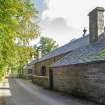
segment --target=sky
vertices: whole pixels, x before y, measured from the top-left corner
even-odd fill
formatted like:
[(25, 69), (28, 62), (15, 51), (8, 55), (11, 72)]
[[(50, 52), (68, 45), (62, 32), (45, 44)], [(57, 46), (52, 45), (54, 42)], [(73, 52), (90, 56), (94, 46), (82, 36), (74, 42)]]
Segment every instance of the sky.
[[(45, 36), (53, 38), (57, 43), (61, 46), (69, 42), (74, 39), (76, 39), (83, 36), (83, 30), (85, 26), (88, 31), (89, 29), (89, 24), (88, 13), (93, 9), (98, 6), (104, 7), (105, 9), (105, 0), (33, 0), (35, 6), (39, 12), (40, 21), (39, 26), (40, 24), (41, 34), (43, 36)], [(88, 35), (88, 32), (87, 33)]]

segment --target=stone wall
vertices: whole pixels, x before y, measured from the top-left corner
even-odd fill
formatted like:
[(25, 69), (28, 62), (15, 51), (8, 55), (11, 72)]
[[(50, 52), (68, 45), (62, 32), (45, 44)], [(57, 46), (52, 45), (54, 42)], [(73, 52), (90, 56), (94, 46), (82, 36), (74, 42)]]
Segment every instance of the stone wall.
[(52, 58), (50, 59), (49, 59), (45, 61), (39, 62), (35, 64), (35, 75), (41, 75), (41, 69), (43, 65), (46, 66), (46, 76), (48, 74), (48, 70), (50, 65), (54, 62), (54, 59)]
[(105, 63), (94, 63), (90, 64), (80, 65), (64, 67), (57, 68), (53, 68), (53, 83), (54, 89), (61, 91), (68, 92), (66, 93), (71, 93), (76, 95), (85, 96), (90, 99), (96, 101), (100, 103), (104, 103), (105, 105)]
[(98, 7), (96, 8), (89, 13), (89, 33), (90, 33), (89, 37), (90, 43), (94, 43), (95, 42), (99, 39), (100, 35), (102, 35), (104, 32), (104, 8), (100, 7)]
[[(34, 74), (34, 69), (35, 69), (33, 64), (32, 64), (30, 65), (29, 65), (25, 68), (23, 70), (23, 75), (22, 73), (23, 77), (23, 78), (28, 79), (32, 79), (32, 75)], [(29, 70), (32, 70), (32, 72), (29, 72)]]
[(32, 82), (40, 86), (43, 86), (44, 88), (48, 88), (49, 86), (48, 76), (41, 76), (33, 75), (32, 80)]
[(49, 69), (50, 65), (56, 62), (65, 56), (67, 54), (63, 54), (58, 56), (42, 61), (35, 64), (35, 75), (41, 75), (41, 68), (43, 65), (46, 66), (46, 75), (48, 75), (49, 71)]
[[(34, 83), (44, 87), (49, 87), (49, 78), (48, 80), (49, 69), (50, 65), (56, 62), (65, 56), (67, 54), (61, 54), (63, 55), (56, 56), (52, 58), (39, 62), (34, 65), (35, 68), (34, 73), (35, 76), (33, 76), (32, 80)], [(46, 75), (45, 76), (41, 76), (41, 69), (43, 65), (46, 66)], [(47, 80), (46, 78), (47, 76)]]
[[(69, 67), (70, 68), (64, 67), (60, 67), (62, 68), (54, 68), (53, 73), (53, 83), (54, 89), (62, 91), (65, 91), (71, 93), (71, 90), (76, 88), (77, 80), (78, 80), (76, 76), (76, 72), (77, 74), (76, 70), (74, 71), (73, 69)], [(68, 70), (69, 69), (71, 70)]]

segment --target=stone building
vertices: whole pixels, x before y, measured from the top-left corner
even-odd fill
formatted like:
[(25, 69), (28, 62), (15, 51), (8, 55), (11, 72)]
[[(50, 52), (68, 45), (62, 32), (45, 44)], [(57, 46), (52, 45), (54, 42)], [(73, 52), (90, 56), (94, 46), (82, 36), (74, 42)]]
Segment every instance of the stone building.
[(66, 55), (74, 50), (74, 49), (79, 48), (85, 46), (89, 44), (88, 36), (84, 36), (86, 37), (82, 37), (67, 44), (59, 48), (58, 48), (44, 56), (38, 60), (35, 61), (35, 69), (34, 71), (35, 75), (33, 75), (33, 82), (43, 86), (45, 87), (49, 87), (49, 74), (48, 76), (49, 72), (49, 69), (50, 65), (55, 63), (65, 56)]
[(30, 62), (23, 67), (23, 72), (22, 77), (26, 79), (32, 79), (32, 75), (34, 74), (34, 66), (35, 60), (31, 60)]
[(34, 74), (32, 79), (34, 83), (36, 83), (45, 87), (49, 87), (57, 90), (78, 95), (82, 95), (87, 97), (98, 102), (103, 103), (105, 104), (105, 70), (104, 72), (105, 64), (105, 55), (104, 57), (105, 41), (104, 22), (104, 8), (100, 7), (97, 7), (89, 13), (89, 35), (84, 36), (65, 45), (51, 52), (44, 56), (40, 59), (34, 62), (35, 63), (34, 66), (35, 66), (34, 71), (35, 74)]
[(98, 7), (93, 10), (93, 11), (89, 13), (89, 18), (90, 34), (88, 35), (89, 37), (89, 45), (84, 46), (76, 49), (71, 52), (64, 57), (60, 60), (54, 64), (50, 66), (50, 72), (53, 78), (50, 80), (50, 84), (52, 88), (57, 90), (62, 91), (69, 93), (71, 93), (77, 95), (84, 96), (92, 100), (96, 101), (100, 103), (104, 103), (105, 105), (105, 43), (104, 22), (104, 18), (103, 11), (104, 13), (104, 8)]

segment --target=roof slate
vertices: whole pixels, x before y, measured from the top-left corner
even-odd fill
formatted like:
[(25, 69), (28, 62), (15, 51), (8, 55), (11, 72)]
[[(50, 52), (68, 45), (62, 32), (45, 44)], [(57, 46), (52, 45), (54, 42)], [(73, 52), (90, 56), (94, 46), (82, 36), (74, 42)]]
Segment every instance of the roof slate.
[(63, 54), (68, 53), (73, 50), (77, 48), (85, 46), (89, 44), (89, 37), (87, 34), (87, 36), (77, 39), (63, 46), (58, 48), (51, 52), (47, 54), (40, 59), (38, 60), (40, 61), (36, 61), (36, 63), (42, 61), (46, 60), (53, 57)]
[(28, 64), (28, 65), (32, 65), (36, 63), (34, 62), (38, 61), (35, 59), (33, 60), (31, 60)]
[(87, 45), (83, 47), (78, 48), (74, 50), (68, 54), (63, 58), (54, 64), (50, 66), (53, 67), (65, 66), (73, 64), (78, 64), (90, 62), (95, 61), (101, 60), (105, 60), (105, 56), (102, 56), (98, 53), (101, 52), (104, 48), (105, 50), (105, 36), (104, 38), (96, 42), (97, 43)]

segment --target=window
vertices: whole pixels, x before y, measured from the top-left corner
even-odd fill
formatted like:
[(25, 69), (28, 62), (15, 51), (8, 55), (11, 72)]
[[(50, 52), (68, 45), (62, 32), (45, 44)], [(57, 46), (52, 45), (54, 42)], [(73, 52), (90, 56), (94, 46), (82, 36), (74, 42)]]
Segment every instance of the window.
[(41, 75), (44, 76), (46, 75), (46, 66), (42, 66), (41, 71)]

